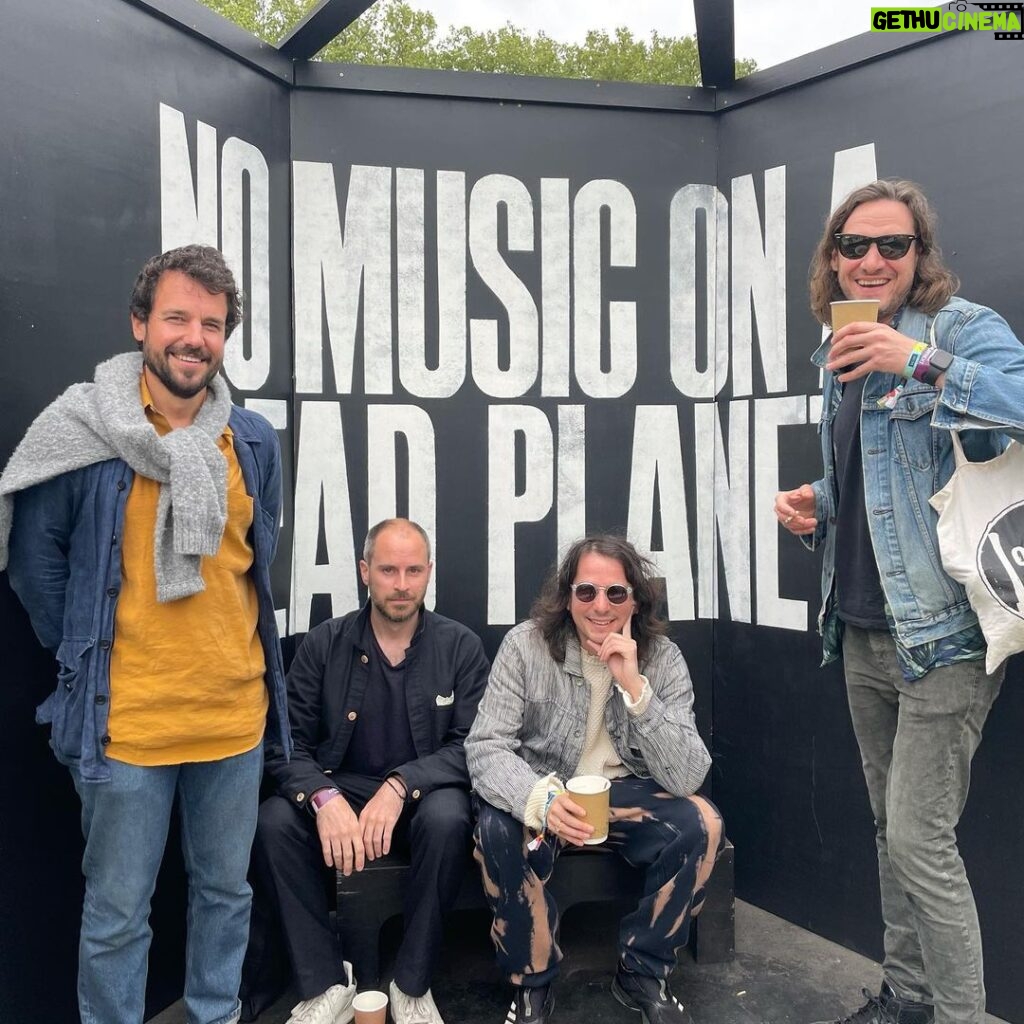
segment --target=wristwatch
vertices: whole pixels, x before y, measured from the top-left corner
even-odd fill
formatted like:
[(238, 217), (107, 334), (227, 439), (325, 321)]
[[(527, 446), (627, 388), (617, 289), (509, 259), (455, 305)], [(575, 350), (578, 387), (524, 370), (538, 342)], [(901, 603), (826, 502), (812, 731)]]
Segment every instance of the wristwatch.
[(930, 365), (924, 377), (924, 383), (931, 385), (935, 385), (941, 375), (945, 373), (951, 365), (953, 358), (952, 354), (945, 350), (934, 348), (930, 356)]

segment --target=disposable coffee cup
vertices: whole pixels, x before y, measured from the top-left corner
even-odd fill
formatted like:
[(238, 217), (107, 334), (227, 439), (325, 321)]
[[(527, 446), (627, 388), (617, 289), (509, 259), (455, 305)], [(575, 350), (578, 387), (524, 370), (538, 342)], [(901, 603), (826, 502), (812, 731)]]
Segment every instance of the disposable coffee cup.
[(380, 991), (369, 990), (355, 995), (353, 1005), (355, 1024), (385, 1024), (387, 1015), (388, 995)]
[(572, 778), (566, 783), (566, 788), (573, 802), (584, 808), (586, 821), (595, 828), (593, 835), (584, 841), (586, 845), (598, 845), (607, 839), (609, 824), (609, 810), (610, 780), (601, 776), (585, 775)]
[(865, 300), (844, 300), (831, 302), (831, 328), (834, 333), (852, 322), (878, 322), (879, 300), (863, 299)]

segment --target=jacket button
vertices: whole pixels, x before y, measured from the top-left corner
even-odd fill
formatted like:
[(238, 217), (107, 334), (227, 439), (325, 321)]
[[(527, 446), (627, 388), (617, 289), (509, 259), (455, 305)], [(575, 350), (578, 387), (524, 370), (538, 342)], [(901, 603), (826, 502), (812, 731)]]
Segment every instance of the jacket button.
[(107, 703), (107, 698), (104, 694), (100, 694), (95, 697), (95, 703), (98, 705), (103, 705)]
[(110, 649), (111, 645), (111, 641), (108, 639), (103, 639), (100, 644), (101, 649), (106, 650)]
[(104, 735), (101, 739), (101, 744), (104, 746), (108, 745), (111, 741), (111, 737), (108, 735)]
[(118, 589), (114, 587), (109, 587), (106, 592), (107, 596), (112, 598), (118, 596)]
[(126, 483), (122, 480), (118, 480), (116, 486), (119, 491), (123, 491), (126, 487)]
[(413, 790), (411, 795), (414, 800), (418, 800), (421, 796), (421, 791), (418, 789)]
[(66, 682), (64, 685), (66, 690), (70, 692), (71, 691), (73, 690), (73, 686), (70, 682)]
[(296, 794), (295, 798), (298, 803), (302, 803), (305, 799), (305, 793), (300, 791)]
[(360, 656), (360, 660), (363, 665), (368, 664), (368, 657), (365, 653)]
[(357, 718), (357, 712), (353, 711), (350, 711), (347, 716), (349, 721), (355, 721)]

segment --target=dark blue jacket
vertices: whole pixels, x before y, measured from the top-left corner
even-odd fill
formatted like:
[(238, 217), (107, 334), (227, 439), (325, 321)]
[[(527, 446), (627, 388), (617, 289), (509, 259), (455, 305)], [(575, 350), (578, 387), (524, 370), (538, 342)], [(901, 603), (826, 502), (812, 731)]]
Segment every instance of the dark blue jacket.
[[(134, 472), (121, 460), (113, 458), (62, 475), (16, 494), (8, 570), (11, 585), (25, 607), (39, 640), (57, 656), (58, 687), (37, 710), (37, 722), (51, 724), (51, 746), (60, 762), (77, 767), (84, 781), (101, 782), (110, 779), (104, 749), (108, 742), (109, 668), (117, 600), (120, 589), (123, 519)], [(270, 699), (268, 735), (286, 755), (290, 750), (285, 682), (268, 570), (275, 554), (281, 505), (280, 449), (274, 429), (258, 414), (233, 406), (228, 423), (234, 435), (234, 448), (249, 496), (255, 501), (251, 540), (254, 556), (251, 572), (258, 596), (258, 628), (266, 663), (266, 681)]]
[[(303, 806), (315, 790), (332, 785), (330, 776), (343, 759), (362, 706), (369, 675), (369, 654), (364, 646), (370, 603), (359, 610), (319, 624), (306, 635), (288, 671), (288, 691), (294, 754), (289, 762), (271, 745), (265, 766), (281, 792), (295, 806)], [(416, 759), (398, 767), (413, 802), (440, 786), (470, 786), (463, 746), (488, 678), (489, 665), (479, 638), (464, 625), (424, 609), (422, 625), (406, 653), (406, 702)]]

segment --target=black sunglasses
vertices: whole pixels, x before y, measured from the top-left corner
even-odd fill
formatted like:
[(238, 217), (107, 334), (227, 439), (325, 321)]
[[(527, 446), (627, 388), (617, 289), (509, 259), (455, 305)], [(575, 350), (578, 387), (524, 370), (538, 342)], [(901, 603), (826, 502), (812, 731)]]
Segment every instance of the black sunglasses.
[(876, 244), (879, 254), (886, 259), (900, 259), (906, 255), (914, 241), (920, 238), (914, 234), (894, 234), (878, 236), (867, 236), (856, 234), (837, 233), (834, 235), (839, 253), (846, 259), (861, 259), (866, 255), (872, 244)]
[(581, 603), (590, 603), (595, 600), (599, 591), (604, 591), (608, 602), (614, 605), (619, 605), (625, 603), (634, 591), (631, 586), (616, 584), (605, 587), (586, 582), (570, 584), (574, 595)]

